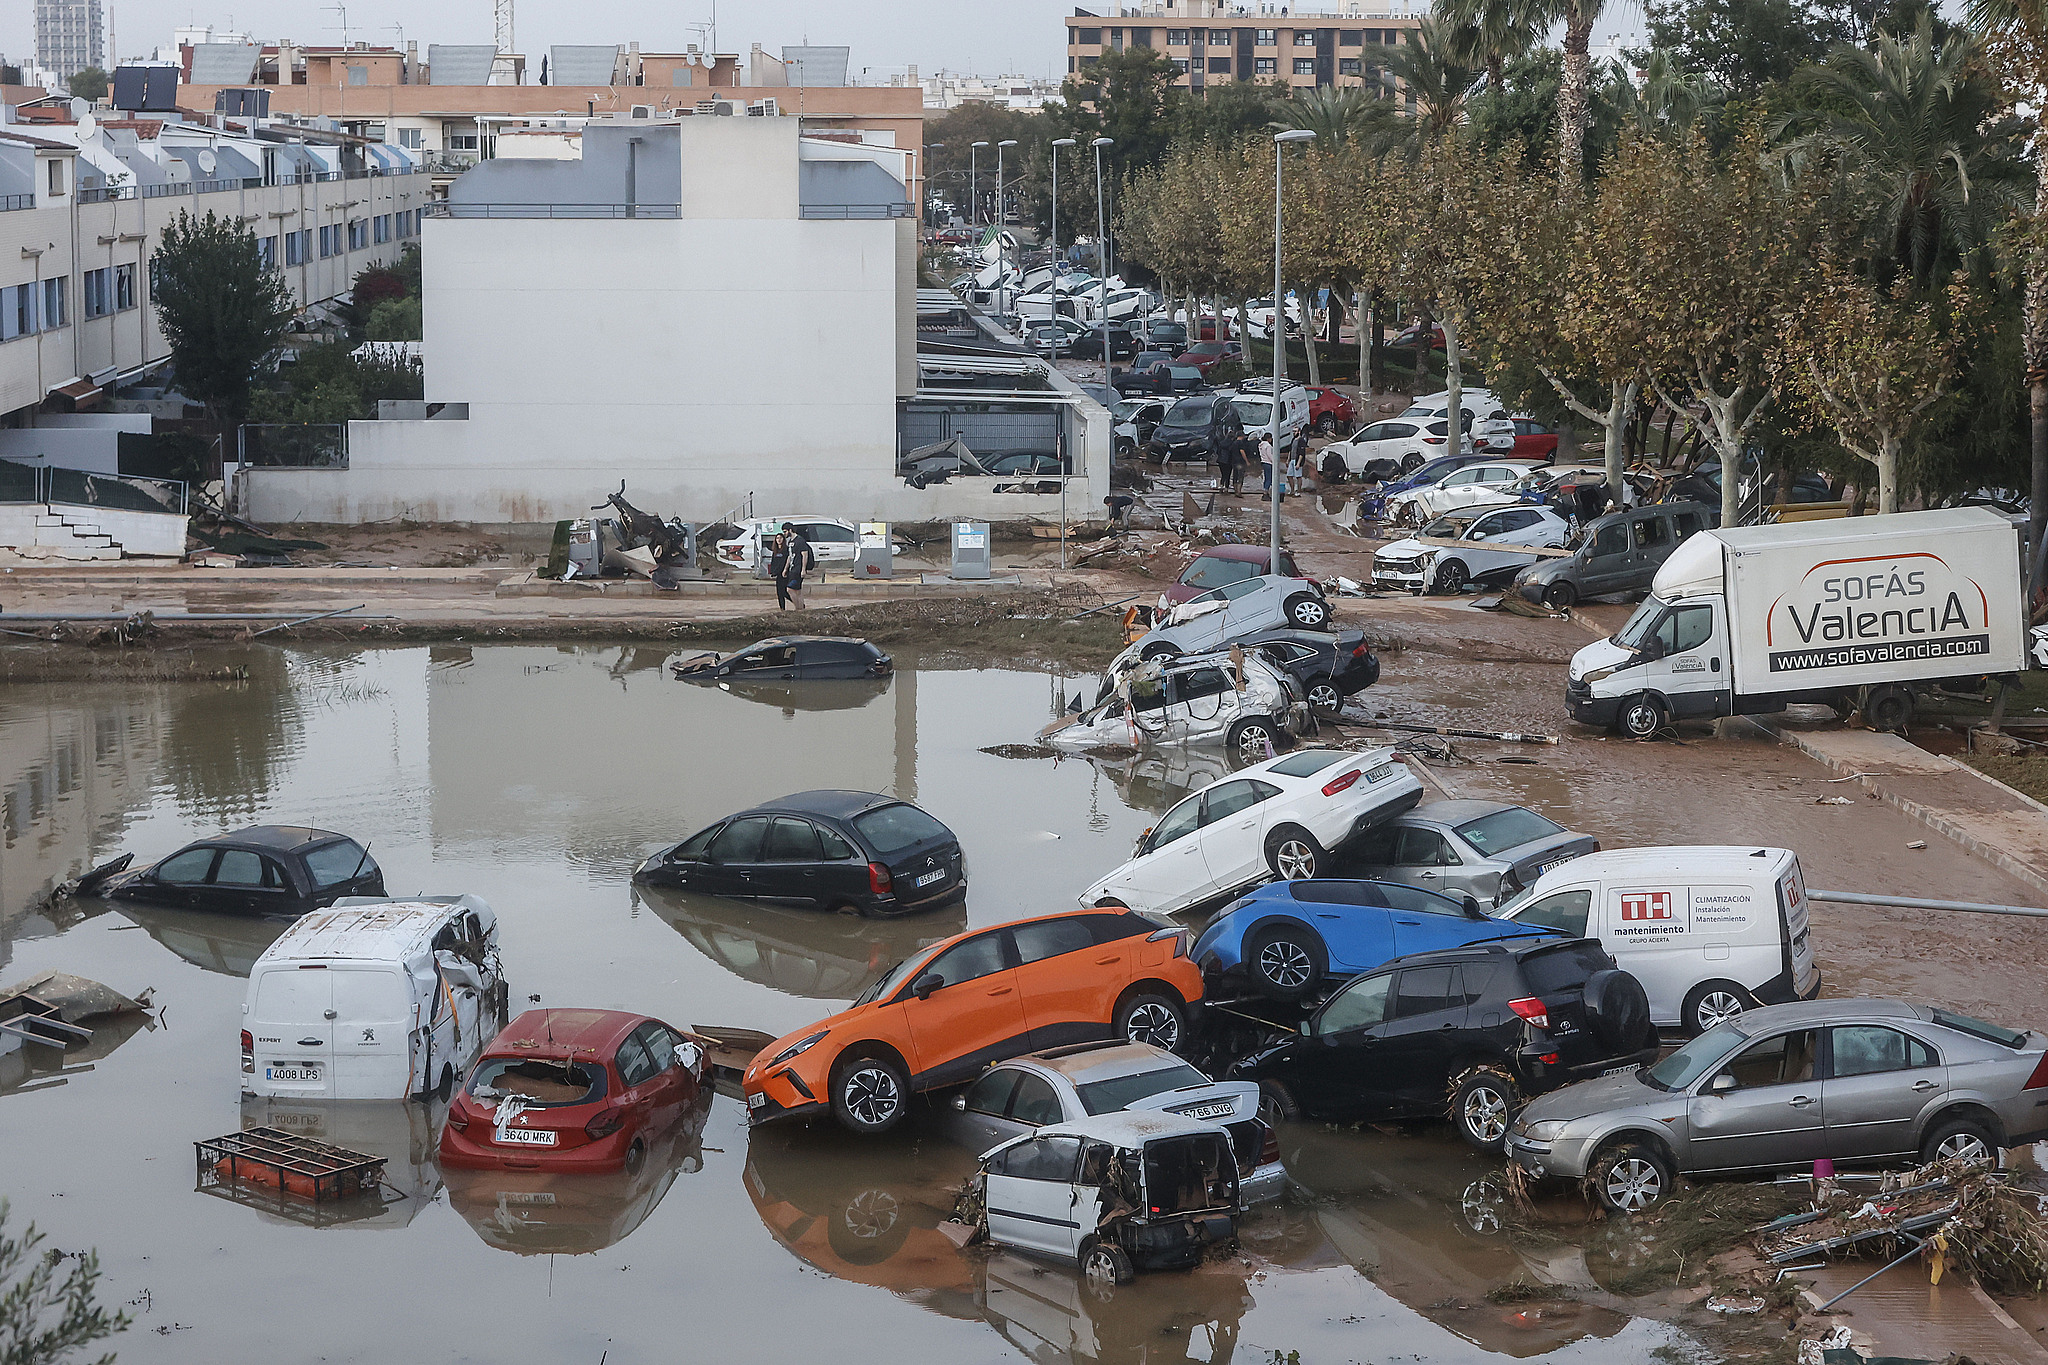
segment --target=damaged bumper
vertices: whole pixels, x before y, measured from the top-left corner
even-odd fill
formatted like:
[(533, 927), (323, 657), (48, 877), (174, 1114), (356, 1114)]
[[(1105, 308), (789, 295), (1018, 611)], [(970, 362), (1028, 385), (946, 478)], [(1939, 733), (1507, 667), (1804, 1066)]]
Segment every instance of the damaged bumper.
[[(1589, 684), (1575, 680), (1568, 682), (1566, 700), (1568, 715), (1576, 722), (1605, 728), (1615, 725), (1621, 703), (1621, 698), (1595, 698)], [(1541, 601), (1539, 593), (1530, 600)], [(1524, 588), (1524, 596), (1530, 596), (1529, 591)]]

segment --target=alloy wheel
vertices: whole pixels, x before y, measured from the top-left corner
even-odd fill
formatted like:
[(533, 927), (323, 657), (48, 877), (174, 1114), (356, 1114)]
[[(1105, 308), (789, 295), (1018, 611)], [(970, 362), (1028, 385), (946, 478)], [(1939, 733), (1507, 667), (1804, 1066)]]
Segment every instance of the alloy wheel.
[(873, 1240), (886, 1235), (894, 1228), (900, 1216), (900, 1207), (895, 1197), (886, 1190), (869, 1189), (859, 1194), (844, 1210), (842, 1216), (845, 1228), (856, 1237), (865, 1240)]
[(1461, 1118), (1469, 1135), (1476, 1141), (1491, 1146), (1504, 1138), (1508, 1125), (1508, 1102), (1499, 1091), (1485, 1087), (1477, 1087), (1467, 1094), (1462, 1109)]
[(1937, 1146), (1934, 1154), (1937, 1161), (1957, 1161), (1972, 1164), (1989, 1164), (1993, 1158), (1990, 1149), (1980, 1136), (1972, 1132), (1958, 1132), (1950, 1135)]
[(1324, 682), (1313, 685), (1308, 691), (1308, 701), (1313, 708), (1319, 711), (1333, 714), (1341, 710), (1343, 697), (1338, 689), (1331, 683)]
[(1743, 1003), (1729, 991), (1715, 990), (1702, 997), (1695, 1011), (1695, 1021), (1702, 1032), (1734, 1019), (1743, 1013)]
[(1295, 610), (1297, 624), (1306, 627), (1318, 627), (1327, 620), (1327, 610), (1320, 602), (1312, 599), (1298, 604)]
[(1259, 950), (1258, 967), (1261, 976), (1273, 986), (1290, 991), (1299, 989), (1308, 984), (1313, 970), (1313, 964), (1307, 952), (1297, 943), (1284, 939), (1267, 943)]
[(1239, 752), (1247, 761), (1265, 757), (1268, 749), (1272, 744), (1271, 733), (1265, 725), (1255, 722), (1244, 725), (1239, 732)]
[(1662, 1193), (1663, 1176), (1654, 1164), (1639, 1157), (1632, 1156), (1616, 1163), (1607, 1174), (1603, 1186), (1604, 1194), (1612, 1207), (1627, 1212), (1638, 1212), (1655, 1203)]
[(863, 1066), (850, 1073), (845, 1084), (846, 1110), (863, 1125), (876, 1126), (888, 1123), (894, 1118), (901, 1103), (901, 1096), (894, 1077), (885, 1067)]
[(1276, 851), (1275, 862), (1282, 879), (1289, 880), (1312, 878), (1316, 870), (1316, 857), (1314, 851), (1300, 840), (1289, 839), (1282, 842)]
[(1129, 1042), (1153, 1045), (1170, 1051), (1179, 1042), (1179, 1022), (1170, 1008), (1158, 1002), (1145, 1002), (1134, 1007), (1126, 1019), (1126, 1035)]

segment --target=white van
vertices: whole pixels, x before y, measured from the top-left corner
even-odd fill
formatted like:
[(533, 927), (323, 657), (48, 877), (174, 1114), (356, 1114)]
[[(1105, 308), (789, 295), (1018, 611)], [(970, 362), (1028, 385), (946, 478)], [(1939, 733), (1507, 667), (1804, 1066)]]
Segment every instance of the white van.
[[(1222, 391), (1240, 415), (1246, 433), (1256, 440), (1261, 433), (1269, 431), (1273, 419), (1270, 378), (1256, 379), (1244, 381), (1236, 389)], [(1282, 390), (1278, 441), (1284, 452), (1310, 424), (1310, 411), (1313, 397), (1306, 387), (1289, 382)]]
[(1523, 894), (1494, 912), (1501, 917), (1554, 927), (1574, 936), (1598, 938), (1619, 966), (1639, 978), (1648, 996), (1652, 1021), (1696, 1034), (1752, 1007), (1814, 998), (1821, 984), (1810, 941), (1807, 900), (1798, 859), (1790, 850), (1741, 846), (1680, 846), (1606, 851), (1580, 856), (1539, 877)]
[(332, 908), (303, 916), (258, 958), (250, 974), (241, 1037), (242, 1090), (249, 1096), (334, 1100), (393, 1100), (444, 1092), (470, 1067), (482, 1045), (502, 1026), (506, 1003), (494, 913), (480, 898), (467, 896), (400, 899), (343, 898)]

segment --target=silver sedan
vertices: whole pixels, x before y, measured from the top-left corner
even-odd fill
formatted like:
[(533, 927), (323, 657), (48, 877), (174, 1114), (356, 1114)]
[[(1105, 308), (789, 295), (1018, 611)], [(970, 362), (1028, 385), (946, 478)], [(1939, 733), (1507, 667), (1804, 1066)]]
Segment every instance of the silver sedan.
[(2048, 1035), (2012, 1030), (1944, 1010), (1882, 998), (1789, 1003), (1751, 1011), (1706, 1031), (1647, 1070), (1582, 1082), (1540, 1097), (1521, 1111), (1506, 1140), (1509, 1157), (1532, 1176), (1590, 1179), (1597, 1194), (1612, 1209), (1631, 1213), (1648, 1207), (1668, 1192), (1676, 1175), (1802, 1169), (1823, 1158), (1850, 1165), (1951, 1159), (1997, 1161), (2003, 1150), (2048, 1136)]

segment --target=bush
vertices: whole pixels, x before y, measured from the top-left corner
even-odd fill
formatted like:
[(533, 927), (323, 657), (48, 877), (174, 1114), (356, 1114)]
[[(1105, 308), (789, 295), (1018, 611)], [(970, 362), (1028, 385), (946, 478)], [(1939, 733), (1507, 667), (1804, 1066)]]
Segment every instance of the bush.
[(368, 339), (372, 341), (417, 341), (422, 339), (423, 330), (422, 305), (418, 298), (397, 298), (386, 300), (375, 305), (368, 315), (367, 328)]
[(251, 422), (290, 424), (336, 424), (372, 418), (379, 399), (418, 399), (423, 397), (423, 374), (418, 361), (355, 356), (350, 342), (332, 342), (305, 348), (293, 364), (281, 368), (272, 387), (254, 394), (248, 407)]

